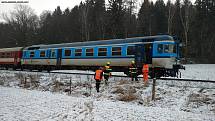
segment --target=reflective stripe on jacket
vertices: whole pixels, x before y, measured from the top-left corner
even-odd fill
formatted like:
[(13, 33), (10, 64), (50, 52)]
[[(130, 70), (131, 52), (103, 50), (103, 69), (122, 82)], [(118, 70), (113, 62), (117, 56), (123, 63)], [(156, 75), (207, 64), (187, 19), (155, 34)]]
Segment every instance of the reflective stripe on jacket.
[(95, 74), (95, 78), (94, 76), (95, 80), (101, 81), (99, 80), (101, 80), (103, 75), (103, 71), (101, 70), (96, 70)]
[(106, 75), (110, 76), (111, 74), (112, 68), (111, 70), (110, 66), (105, 66), (104, 73), (104, 75)]
[(138, 73), (137, 72), (137, 69), (135, 64), (134, 66), (133, 63), (129, 68), (129, 73), (134, 74)]

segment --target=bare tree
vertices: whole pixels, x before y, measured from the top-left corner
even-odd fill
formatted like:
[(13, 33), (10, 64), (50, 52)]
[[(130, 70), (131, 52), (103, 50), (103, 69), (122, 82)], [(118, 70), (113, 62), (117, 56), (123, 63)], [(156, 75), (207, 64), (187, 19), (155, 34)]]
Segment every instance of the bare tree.
[(88, 7), (89, 3), (89, 0), (87, 0), (86, 3), (82, 4), (81, 9), (81, 14), (82, 28), (81, 30), (83, 35), (82, 36), (82, 42), (83, 40), (88, 41), (90, 39), (89, 28), (88, 21), (88, 17), (89, 5)]
[(126, 25), (125, 30), (125, 36), (127, 37), (129, 33), (130, 35), (132, 30), (133, 32), (135, 28), (136, 30), (136, 26), (132, 26), (135, 24), (133, 24), (133, 20), (131, 19), (133, 19), (135, 14), (135, 10), (137, 7), (137, 0), (124, 0), (125, 4), (125, 8), (127, 12), (126, 11), (125, 17), (126, 21), (125, 19), (125, 27)]
[[(188, 0), (184, 0), (183, 3), (182, 9), (180, 9), (180, 16), (183, 27), (185, 39), (185, 57), (187, 57), (188, 51), (188, 37), (190, 25), (191, 15), (191, 9), (192, 3)], [(183, 14), (182, 12), (183, 10)]]
[(168, 12), (168, 34), (172, 35), (170, 34), (172, 34), (172, 26), (173, 18), (175, 13), (175, 9), (173, 4), (172, 4), (170, 0), (168, 0), (167, 4)]
[(6, 15), (6, 14), (3, 15), (3, 19), (9, 24), (11, 25), (15, 32), (20, 34), (16, 34), (15, 39), (16, 37), (17, 42), (15, 42), (21, 45), (23, 44), (25, 45), (30, 43), (31, 42), (27, 41), (28, 39), (29, 38), (33, 38), (31, 37), (35, 34), (34, 32), (35, 30), (38, 26), (38, 18), (36, 14), (35, 14), (33, 9), (26, 5), (17, 5), (16, 7), (15, 5), (15, 10), (10, 13), (10, 15)]

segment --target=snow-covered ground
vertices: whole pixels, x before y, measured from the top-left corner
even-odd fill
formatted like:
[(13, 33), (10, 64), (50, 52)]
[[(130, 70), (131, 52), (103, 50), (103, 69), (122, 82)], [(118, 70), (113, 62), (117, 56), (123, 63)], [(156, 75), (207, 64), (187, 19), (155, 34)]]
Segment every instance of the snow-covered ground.
[(215, 80), (215, 64), (191, 64), (189, 65), (185, 65), (186, 70), (182, 70), (181, 73), (182, 71), (182, 78), (196, 79), (211, 80)]
[(7, 121), (20, 120), (18, 121), (40, 120), (44, 121), (49, 120), (66, 120), (70, 121), (75, 120), (79, 121), (83, 120), (90, 121), (90, 120), (101, 121), (105, 120), (108, 121), (134, 121), (138, 120), (139, 121), (166, 120), (170, 121), (177, 120), (187, 121), (188, 120), (203, 121), (207, 120), (213, 121), (215, 118), (214, 114), (196, 114), (172, 109), (157, 107), (148, 107), (140, 105), (128, 103), (111, 101), (112, 100), (106, 100), (98, 99), (94, 97), (90, 98), (79, 98), (67, 96), (60, 94), (54, 94), (50, 92), (43, 92), (32, 90), (34, 91), (12, 88), (0, 87), (1, 92), (0, 93), (1, 98), (0, 105), (0, 120), (2, 121), (9, 120)]
[[(138, 82), (131, 82), (130, 79), (124, 78), (111, 78), (108, 86), (101, 84), (101, 91), (98, 95), (95, 90), (95, 82), (92, 76), (68, 75), (45, 74), (41, 73), (13, 72), (5, 71), (1, 70), (0, 81), (0, 107), (0, 121), (19, 121), (40, 120), (44, 121), (48, 120), (53, 121), (59, 120), (72, 121), (86, 120), (101, 121), (107, 121), (111, 120), (116, 121), (149, 121), (153, 120), (160, 121), (171, 121), (175, 120), (186, 121), (215, 121), (215, 84), (207, 83), (178, 82), (176, 81), (165, 81), (157, 80), (155, 101), (151, 101), (151, 80), (147, 87), (144, 86), (141, 80)], [(182, 78), (203, 79), (215, 80), (215, 65), (197, 64), (193, 65), (186, 65), (186, 70), (182, 72)], [(71, 79), (71, 86), (72, 94), (68, 96), (69, 83)], [(71, 71), (75, 73), (79, 71)], [(116, 73), (115, 74), (120, 75), (120, 73)]]

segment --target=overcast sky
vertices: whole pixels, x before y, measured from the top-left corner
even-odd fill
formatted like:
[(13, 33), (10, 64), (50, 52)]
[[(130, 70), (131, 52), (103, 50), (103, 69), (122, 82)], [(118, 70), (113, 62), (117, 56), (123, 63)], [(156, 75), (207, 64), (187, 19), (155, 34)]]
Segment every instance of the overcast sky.
[[(0, 20), (1, 22), (1, 17), (2, 13), (8, 13), (13, 10), (15, 3), (3, 3), (1, 2), (8, 1), (28, 1), (28, 3), (21, 3), (24, 4), (28, 5), (32, 8), (33, 8), (37, 15), (39, 15), (45, 10), (49, 10), (54, 11), (54, 9), (58, 6), (60, 6), (62, 10), (66, 9), (68, 7), (71, 9), (72, 8), (76, 5), (80, 5), (78, 4), (82, 1), (86, 1), (84, 0), (0, 0)], [(138, 0), (139, 5), (145, 0)], [(192, 2), (196, 0), (191, 0)], [(155, 1), (157, 0), (153, 0), (151, 1)], [(165, 2), (168, 0), (164, 0)], [(173, 2), (176, 0), (172, 0)]]

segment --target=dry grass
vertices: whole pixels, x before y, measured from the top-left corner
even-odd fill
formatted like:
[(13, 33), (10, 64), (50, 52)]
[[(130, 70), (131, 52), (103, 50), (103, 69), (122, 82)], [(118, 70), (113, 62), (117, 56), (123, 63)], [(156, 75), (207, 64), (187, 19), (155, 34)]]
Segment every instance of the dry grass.
[(33, 87), (39, 87), (40, 83), (39, 81), (40, 77), (39, 75), (29, 75), (30, 82)]
[(56, 92), (60, 92), (58, 91), (62, 90), (62, 87), (65, 85), (63, 83), (56, 80), (53, 82), (53, 91)]
[(136, 91), (134, 87), (130, 86), (121, 87), (123, 86), (117, 86), (116, 88), (115, 86), (115, 90), (111, 93), (115, 93), (119, 94), (117, 99), (121, 101), (129, 102), (134, 100), (138, 99), (137, 95), (135, 95)]
[(136, 93), (137, 92), (135, 88), (131, 86), (129, 86), (127, 92), (130, 93)]
[(129, 94), (123, 94), (119, 95), (118, 100), (128, 102), (132, 101), (137, 99), (137, 96), (132, 93), (127, 93)]
[(114, 90), (111, 92), (115, 94), (115, 93), (120, 94), (124, 94), (125, 90), (120, 86), (116, 86)]
[(26, 78), (25, 74), (21, 73), (15, 73), (15, 77), (19, 79), (20, 81), (20, 85), (24, 84), (25, 82), (25, 78)]
[(2, 80), (0, 80), (0, 85), (4, 85), (4, 81)]
[(118, 85), (122, 85), (130, 83), (126, 80), (120, 80), (120, 83), (119, 81)]

